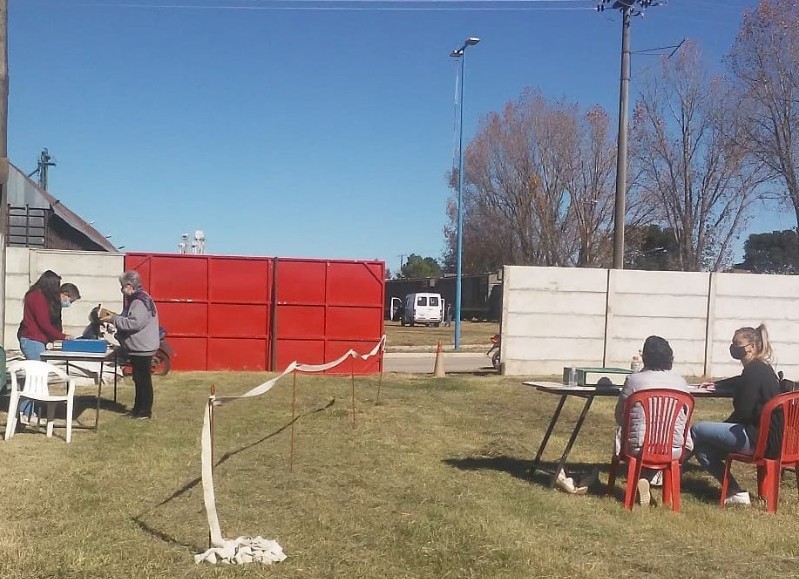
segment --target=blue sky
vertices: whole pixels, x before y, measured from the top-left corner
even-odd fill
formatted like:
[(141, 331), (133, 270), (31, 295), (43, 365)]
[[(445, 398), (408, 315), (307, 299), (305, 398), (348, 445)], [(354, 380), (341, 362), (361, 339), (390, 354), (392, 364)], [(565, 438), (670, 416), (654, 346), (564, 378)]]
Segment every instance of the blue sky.
[[(617, 116), (621, 16), (612, 11), (597, 14), (593, 0), (436, 1), (232, 0), (9, 0), (9, 154), (13, 163), (30, 173), (42, 148), (47, 147), (58, 163), (50, 172), (50, 191), (126, 251), (176, 252), (182, 232), (205, 231), (208, 253), (347, 259), (383, 259), (394, 272), (402, 254), (441, 257), (448, 190), (444, 174), (452, 167), (456, 144), (454, 95), (457, 63), (448, 54), (469, 36), (481, 37), (481, 43), (467, 50), (463, 141), (468, 142), (483, 114), (499, 110), (526, 87), (540, 87), (546, 96), (571, 98), (584, 106), (600, 104)], [(673, 0), (632, 21), (632, 50), (677, 44), (684, 36), (697, 41), (715, 66), (733, 43), (744, 9), (754, 7), (757, 0)], [(762, 212), (750, 231), (769, 231), (793, 226), (790, 213)], [(645, 68), (657, 62), (655, 57), (633, 56), (632, 98)]]

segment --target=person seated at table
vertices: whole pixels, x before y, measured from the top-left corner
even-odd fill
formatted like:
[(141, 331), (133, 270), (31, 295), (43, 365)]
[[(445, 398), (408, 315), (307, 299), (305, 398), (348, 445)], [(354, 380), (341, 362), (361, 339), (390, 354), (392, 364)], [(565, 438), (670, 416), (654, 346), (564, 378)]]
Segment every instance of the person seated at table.
[[(702, 382), (701, 387), (733, 391), (733, 413), (723, 422), (700, 422), (694, 425), (691, 430), (694, 442), (694, 453), (699, 464), (721, 483), (724, 475), (726, 458), (729, 452), (752, 453), (757, 440), (761, 413), (766, 402), (780, 393), (779, 380), (769, 363), (773, 354), (766, 326), (762, 324), (756, 328), (744, 327), (735, 331), (729, 349), (731, 357), (740, 361), (743, 367), (742, 375), (715, 382)], [(741, 488), (735, 478), (730, 474), (728, 495), (725, 499), (725, 504), (750, 505), (749, 493)]]
[[(667, 340), (659, 336), (652, 335), (645, 340), (642, 351), (643, 367), (641, 371), (628, 375), (616, 405), (615, 416), (617, 425), (616, 434), (616, 455), (621, 451), (621, 429), (624, 416), (624, 407), (627, 399), (635, 392), (652, 389), (671, 389), (685, 392), (689, 392), (689, 386), (683, 377), (673, 372), (673, 352)], [(630, 417), (631, 425), (628, 433), (630, 448), (634, 451), (641, 448), (645, 430), (644, 413), (639, 404), (632, 408)], [(640, 505), (648, 505), (651, 500), (650, 486), (654, 477), (659, 471), (644, 468), (641, 472), (642, 477), (637, 483)], [(674, 458), (681, 458), (683, 446), (683, 434), (685, 430), (685, 413), (676, 422), (673, 440)], [(688, 451), (693, 447), (689, 432), (688, 440), (685, 441), (685, 447)]]

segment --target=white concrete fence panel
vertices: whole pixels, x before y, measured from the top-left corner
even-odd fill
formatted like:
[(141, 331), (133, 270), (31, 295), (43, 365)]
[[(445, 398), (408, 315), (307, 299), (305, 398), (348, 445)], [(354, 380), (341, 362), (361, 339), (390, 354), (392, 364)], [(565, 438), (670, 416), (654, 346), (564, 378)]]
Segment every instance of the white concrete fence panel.
[(629, 367), (632, 358), (648, 335), (660, 335), (669, 341), (675, 353), (675, 370), (689, 376), (728, 376), (740, 373), (740, 364), (730, 358), (728, 348), (734, 329), (745, 326), (767, 325), (774, 350), (774, 368), (785, 372), (786, 376), (799, 379), (799, 276), (790, 276), (697, 272), (653, 272), (649, 271), (505, 266), (504, 271), (502, 337), (504, 373), (509, 375), (560, 374), (563, 367), (572, 364), (579, 366)]
[(89, 311), (100, 303), (111, 310), (120, 311), (122, 306), (122, 297), (117, 279), (124, 269), (124, 256), (120, 254), (80, 251), (48, 250), (8, 247), (6, 257), (6, 285), (4, 347), (15, 351), (19, 346), (16, 335), (22, 316), (24, 294), (45, 270), (49, 269), (59, 274), (64, 282), (74, 283), (79, 289), (82, 299), (62, 311), (62, 318), (65, 334), (79, 336), (89, 322)]

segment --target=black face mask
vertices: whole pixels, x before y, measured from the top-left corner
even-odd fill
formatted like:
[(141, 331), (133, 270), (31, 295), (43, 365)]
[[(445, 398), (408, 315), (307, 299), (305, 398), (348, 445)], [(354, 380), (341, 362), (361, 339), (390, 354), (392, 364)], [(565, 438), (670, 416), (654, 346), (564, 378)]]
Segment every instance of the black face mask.
[(746, 347), (733, 344), (731, 344), (729, 348), (730, 354), (733, 359), (737, 360), (741, 360), (746, 357)]

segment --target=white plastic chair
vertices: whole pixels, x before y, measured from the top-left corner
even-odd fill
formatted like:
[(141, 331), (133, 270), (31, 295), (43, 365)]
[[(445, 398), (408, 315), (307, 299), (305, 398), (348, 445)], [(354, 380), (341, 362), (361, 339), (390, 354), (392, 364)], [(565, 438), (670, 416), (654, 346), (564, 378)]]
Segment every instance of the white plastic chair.
[[(66, 402), (66, 443), (71, 442), (72, 430), (73, 402), (75, 387), (74, 380), (68, 376), (64, 370), (48, 363), (36, 360), (25, 360), (11, 363), (7, 368), (11, 379), (11, 387), (8, 412), (8, 418), (5, 433), (5, 440), (9, 441), (15, 432), (18, 419), (20, 397), (47, 404), (47, 437), (52, 437), (54, 423), (55, 405), (61, 403)], [(51, 395), (48, 386), (50, 374), (55, 374), (58, 379), (67, 383), (67, 391), (65, 395)], [(23, 375), (25, 379), (22, 389), (19, 388), (18, 375)]]

